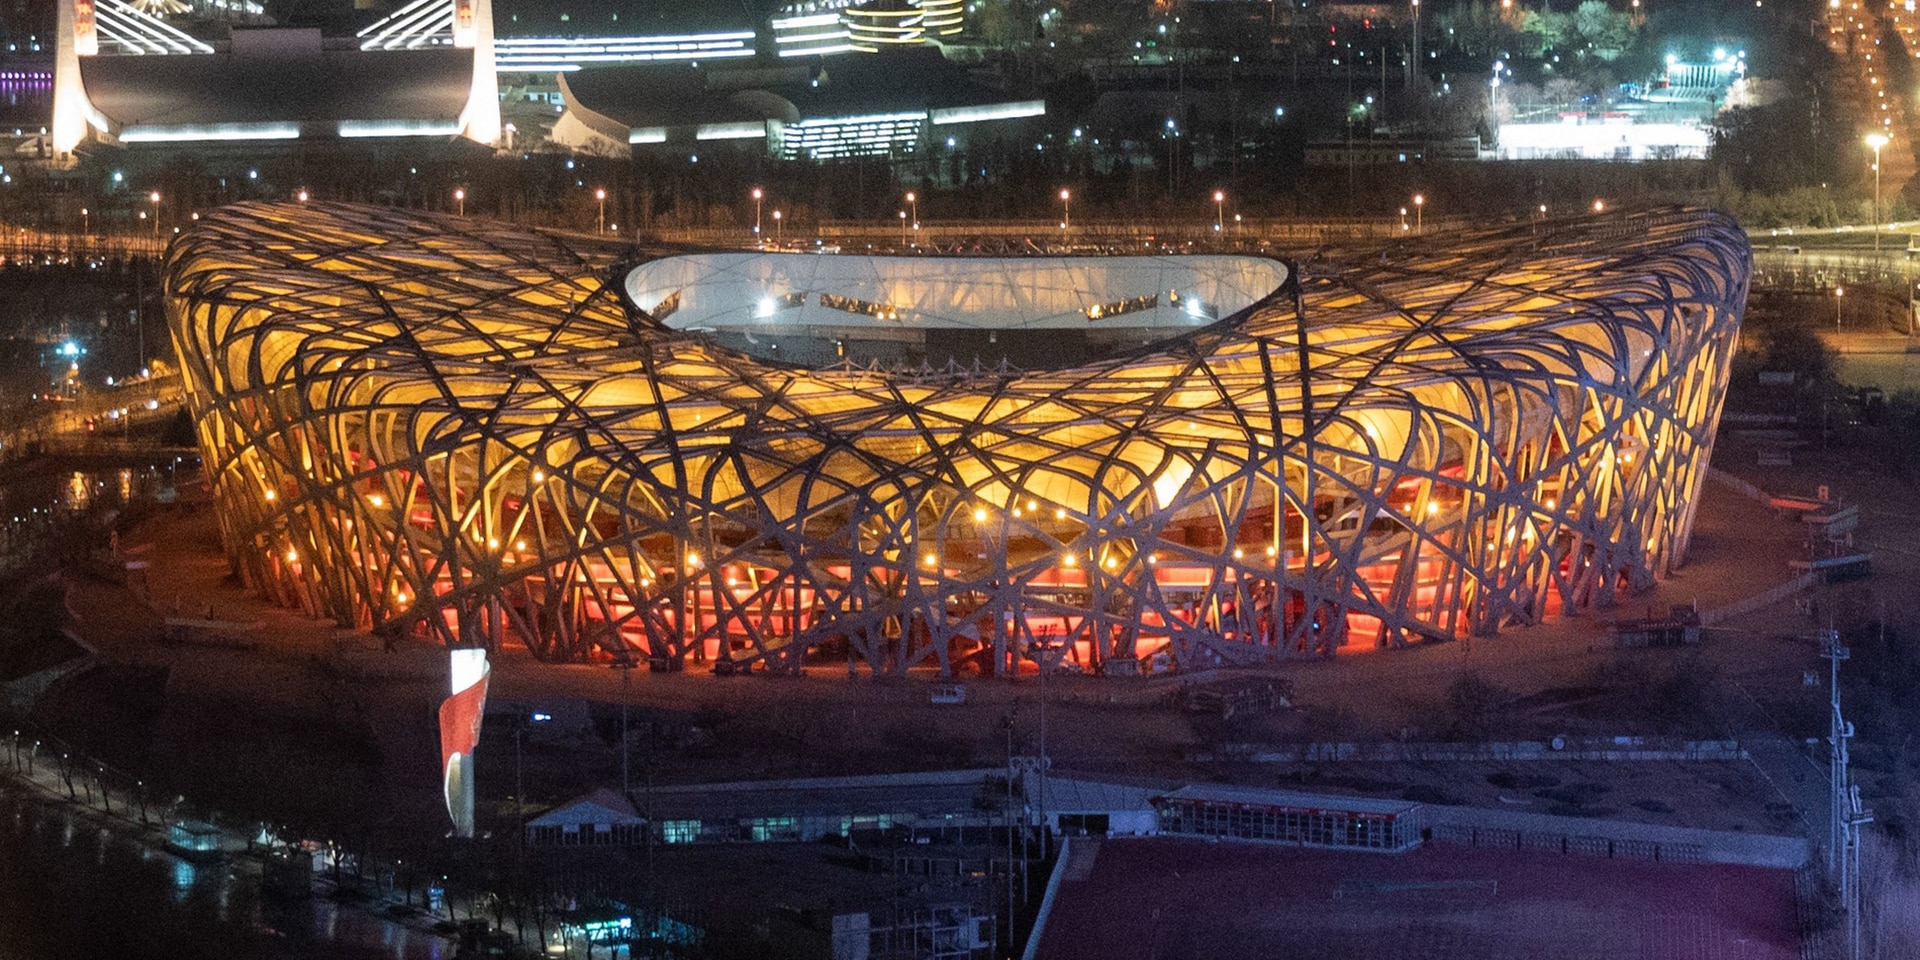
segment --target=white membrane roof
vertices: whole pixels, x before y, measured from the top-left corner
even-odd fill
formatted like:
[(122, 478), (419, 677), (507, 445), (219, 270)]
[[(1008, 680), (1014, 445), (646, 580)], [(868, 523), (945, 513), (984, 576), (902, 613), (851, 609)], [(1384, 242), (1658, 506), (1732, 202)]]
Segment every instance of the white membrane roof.
[(1175, 331), (1202, 326), (1256, 304), (1276, 291), (1287, 279), (1287, 266), (1278, 260), (1238, 255), (974, 258), (741, 252), (686, 255), (657, 259), (634, 268), (624, 280), (629, 301), (675, 328), (726, 330), (821, 325), (994, 330), (1072, 328), (1106, 325)]

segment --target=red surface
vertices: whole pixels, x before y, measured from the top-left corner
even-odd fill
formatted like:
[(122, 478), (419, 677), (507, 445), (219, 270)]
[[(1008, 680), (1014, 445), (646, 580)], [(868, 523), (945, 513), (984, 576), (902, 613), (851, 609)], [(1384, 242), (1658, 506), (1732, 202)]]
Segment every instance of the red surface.
[[(1237, 843), (1148, 839), (1104, 841), (1086, 880), (1062, 882), (1039, 952), (1039, 957), (1180, 960), (1390, 958), (1593, 958), (1597, 960), (1798, 960), (1792, 872), (1757, 867), (1681, 865), (1433, 845), (1404, 855), (1308, 850)], [(1382, 884), (1437, 883), (1439, 888), (1393, 890)]]

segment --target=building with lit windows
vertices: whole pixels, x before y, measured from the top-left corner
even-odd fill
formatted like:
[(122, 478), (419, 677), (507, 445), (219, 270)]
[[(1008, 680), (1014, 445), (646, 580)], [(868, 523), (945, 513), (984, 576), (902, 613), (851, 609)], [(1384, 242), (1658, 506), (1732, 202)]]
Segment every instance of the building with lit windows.
[[(497, 224), (356, 206), (247, 204), (206, 215), (170, 248), (167, 309), (228, 552), (251, 588), (338, 622), (468, 643), (522, 643), (543, 659), (643, 658), (655, 669), (835, 669), (1007, 673), (1046, 650), (1086, 669), (1119, 675), (1393, 647), (1481, 635), (1615, 602), (1683, 563), (1748, 287), (1750, 249), (1731, 219), (1697, 210), (1618, 214), (1458, 231), (1284, 261), (1242, 257), (1108, 264), (1097, 258), (1032, 258), (1013, 263), (923, 256), (910, 273), (857, 256), (811, 272), (776, 257), (632, 261), (630, 250)], [(694, 330), (784, 323), (783, 339), (818, 335), (820, 327), (1001, 329), (1132, 323), (1149, 342), (1077, 365), (964, 371), (799, 364), (731, 349)], [(1174, 301), (1207, 303), (1218, 319), (1186, 326), (1163, 314)]]
[(686, 152), (732, 145), (786, 159), (831, 160), (865, 156), (905, 157), (957, 148), (977, 128), (1005, 135), (1018, 129), (1016, 122), (1045, 114), (1045, 101), (987, 88), (969, 76), (964, 66), (947, 61), (937, 49), (897, 49), (880, 56), (844, 58), (825, 65), (797, 62), (773, 64), (721, 62), (695, 69), (637, 66), (558, 74), (564, 109), (550, 136), (555, 143), (584, 152), (617, 154), (636, 149)]

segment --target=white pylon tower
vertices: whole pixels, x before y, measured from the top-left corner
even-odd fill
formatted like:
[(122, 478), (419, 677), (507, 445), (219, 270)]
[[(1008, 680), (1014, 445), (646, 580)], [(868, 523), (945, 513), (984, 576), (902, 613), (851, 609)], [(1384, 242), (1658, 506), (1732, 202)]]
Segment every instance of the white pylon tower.
[(69, 156), (85, 138), (89, 123), (104, 127), (104, 121), (86, 95), (79, 68), (79, 57), (97, 54), (98, 42), (94, 6), (90, 0), (62, 0), (58, 5), (55, 51), (55, 70), (51, 124), (50, 128), (51, 148), (56, 156)]
[(491, 146), (498, 145), (502, 130), (499, 91), (495, 60), (494, 30), (490, 0), (454, 0), (454, 15), (452, 24), (454, 45), (474, 50), (472, 78), (468, 101), (461, 117), (462, 134), (469, 139)]
[(1838, 677), (1839, 663), (1850, 658), (1850, 650), (1840, 644), (1838, 632), (1830, 628), (1822, 633), (1822, 657), (1830, 660), (1830, 832), (1828, 864), (1839, 885), (1841, 906), (1847, 917), (1847, 957), (1851, 960), (1861, 960), (1860, 830), (1873, 821), (1872, 815), (1862, 809), (1858, 785), (1851, 784), (1847, 743), (1854, 735), (1854, 725), (1843, 718)]

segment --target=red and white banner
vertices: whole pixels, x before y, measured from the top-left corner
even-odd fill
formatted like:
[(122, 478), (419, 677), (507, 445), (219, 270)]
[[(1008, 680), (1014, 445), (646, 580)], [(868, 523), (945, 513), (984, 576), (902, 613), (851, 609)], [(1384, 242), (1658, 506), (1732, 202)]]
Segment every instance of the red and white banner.
[(451, 696), (441, 704), (439, 712), (443, 767), (443, 789), (447, 808), (457, 836), (471, 838), (474, 832), (474, 756), (482, 726), (490, 669), (484, 648), (463, 648), (450, 651)]

